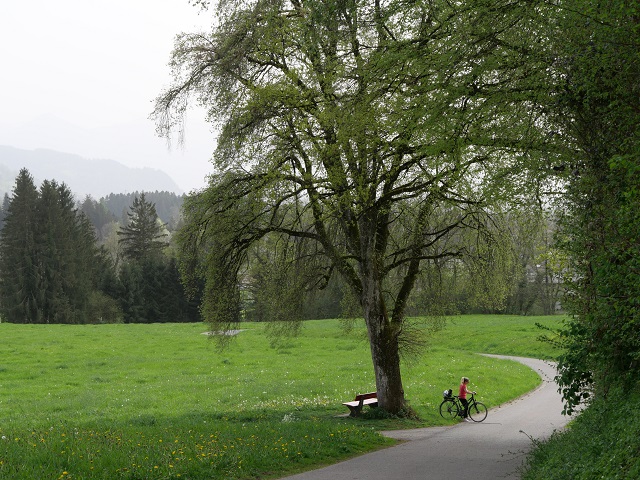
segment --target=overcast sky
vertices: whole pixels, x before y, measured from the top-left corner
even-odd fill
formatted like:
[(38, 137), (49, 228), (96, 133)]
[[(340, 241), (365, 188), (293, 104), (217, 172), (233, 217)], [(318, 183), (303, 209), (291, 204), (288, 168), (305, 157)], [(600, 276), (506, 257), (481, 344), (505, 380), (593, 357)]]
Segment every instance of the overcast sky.
[(150, 167), (166, 171), (185, 192), (205, 185), (204, 177), (211, 171), (209, 159), (215, 147), (215, 136), (205, 123), (203, 111), (193, 110), (187, 117), (186, 143), (184, 149), (174, 145), (169, 152), (165, 140), (155, 137), (155, 125), (148, 118), (153, 108), (153, 100), (171, 80), (168, 63), (175, 36), (180, 32), (208, 30), (209, 15), (190, 5), (188, 0), (0, 0), (0, 144), (28, 149), (49, 148), (92, 158), (108, 158), (133, 167)]

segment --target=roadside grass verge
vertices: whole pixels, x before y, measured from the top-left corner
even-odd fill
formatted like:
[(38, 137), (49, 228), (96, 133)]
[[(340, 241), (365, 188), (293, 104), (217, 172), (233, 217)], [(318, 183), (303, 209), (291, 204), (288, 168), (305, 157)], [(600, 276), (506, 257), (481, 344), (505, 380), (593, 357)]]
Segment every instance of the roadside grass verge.
[(534, 325), (538, 321), (554, 327), (560, 318), (466, 316), (453, 318), (433, 339), (431, 348), (421, 357), (404, 366), (403, 375), (406, 396), (421, 420), (346, 418), (347, 409), (340, 404), (358, 394), (376, 389), (364, 328), (357, 327), (347, 335), (336, 320), (306, 322), (300, 337), (281, 340), (278, 348), (272, 348), (261, 324), (242, 324), (244, 329), (225, 351), (219, 351), (203, 332), (207, 329), (201, 324), (117, 325), (0, 325), (0, 478), (15, 479), (107, 478), (146, 479), (186, 478), (193, 479), (225, 478), (229, 479), (272, 478), (332, 462), (393, 443), (376, 432), (383, 428), (403, 428), (444, 424), (437, 411), (443, 389), (456, 387), (462, 374), (471, 378), (472, 387), (490, 408), (525, 393), (539, 383), (538, 375), (520, 364), (487, 358), (474, 354), (480, 352), (543, 356), (553, 354), (549, 345), (533, 346), (540, 332)]
[(640, 478), (640, 393), (637, 388), (633, 393), (619, 391), (611, 392), (607, 399), (598, 399), (575, 419), (566, 431), (554, 434), (547, 442), (537, 443), (528, 460), (522, 480), (545, 480), (636, 479)]

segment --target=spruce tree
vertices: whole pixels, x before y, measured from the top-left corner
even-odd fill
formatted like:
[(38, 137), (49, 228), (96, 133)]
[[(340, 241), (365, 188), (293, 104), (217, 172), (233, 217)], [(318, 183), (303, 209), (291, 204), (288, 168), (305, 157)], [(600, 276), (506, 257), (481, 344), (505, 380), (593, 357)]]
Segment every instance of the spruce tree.
[(93, 227), (85, 216), (77, 211), (72, 193), (66, 185), (46, 180), (38, 191), (29, 172), (24, 168), (17, 178), (13, 196), (7, 206), (7, 217), (0, 239), (0, 281), (1, 309), (3, 320), (18, 323), (84, 323), (91, 320), (91, 296), (98, 288), (98, 266), (102, 265)]
[(38, 219), (38, 254), (40, 271), (39, 286), (41, 300), (40, 305), (43, 321), (47, 323), (84, 323), (88, 321), (90, 296), (95, 287), (95, 266), (98, 253), (94, 230), (87, 218), (77, 211), (72, 193), (66, 185), (47, 180), (41, 185), (37, 211)]
[(119, 237), (119, 242), (122, 246), (125, 257), (132, 260), (140, 260), (147, 256), (154, 256), (160, 254), (162, 250), (166, 245), (166, 241), (161, 240), (167, 235), (162, 232), (163, 225), (158, 223), (158, 216), (154, 204), (146, 200), (144, 192), (140, 196), (135, 198), (129, 212), (127, 214), (128, 220), (128, 224), (120, 229), (118, 233)]
[(36, 233), (37, 229), (36, 209), (39, 195), (32, 176), (27, 169), (22, 169), (17, 177), (11, 200), (7, 206), (4, 224), (0, 237), (0, 309), (3, 321), (22, 323), (38, 323), (43, 315), (38, 304), (39, 290), (39, 280)]
[(10, 198), (9, 196), (6, 192), (3, 199), (2, 207), (0, 211), (0, 230), (1, 230), (4, 224), (4, 219), (5, 219), (9, 203), (10, 203)]

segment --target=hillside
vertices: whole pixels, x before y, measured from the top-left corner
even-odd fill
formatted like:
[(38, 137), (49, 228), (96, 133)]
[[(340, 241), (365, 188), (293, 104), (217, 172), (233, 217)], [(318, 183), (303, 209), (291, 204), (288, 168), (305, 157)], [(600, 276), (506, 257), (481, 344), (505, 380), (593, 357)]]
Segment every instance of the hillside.
[(182, 194), (181, 189), (167, 174), (160, 170), (149, 168), (131, 168), (113, 160), (103, 159), (87, 159), (77, 155), (44, 149), (24, 150), (8, 146), (0, 146), (0, 196), (11, 192), (16, 177), (21, 168), (27, 168), (34, 178), (37, 186), (44, 180), (54, 180), (65, 183), (80, 200), (88, 194), (97, 199), (113, 193), (126, 193), (138, 191), (166, 191)]

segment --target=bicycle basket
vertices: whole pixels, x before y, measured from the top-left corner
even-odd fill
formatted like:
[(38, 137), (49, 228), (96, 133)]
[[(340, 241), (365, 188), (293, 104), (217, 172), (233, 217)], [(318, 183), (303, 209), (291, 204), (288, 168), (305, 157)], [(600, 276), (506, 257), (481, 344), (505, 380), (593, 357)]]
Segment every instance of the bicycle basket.
[(452, 390), (450, 389), (443, 391), (443, 397), (446, 398), (450, 398), (452, 394)]

